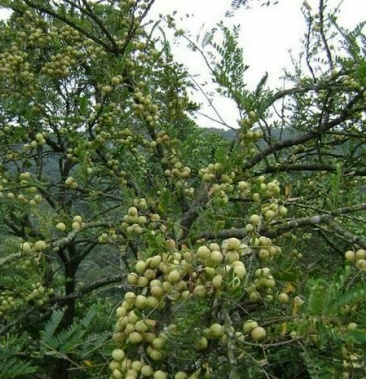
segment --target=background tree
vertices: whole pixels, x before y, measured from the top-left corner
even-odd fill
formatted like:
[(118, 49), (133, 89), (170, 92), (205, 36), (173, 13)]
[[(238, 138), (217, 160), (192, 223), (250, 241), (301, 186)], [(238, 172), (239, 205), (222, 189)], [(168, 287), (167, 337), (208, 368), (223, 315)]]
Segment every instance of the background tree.
[[(365, 170), (365, 38), (361, 24), (349, 32), (336, 23), (336, 13), (326, 13), (323, 0), (316, 14), (306, 2), (302, 7), (308, 27), (302, 57), (307, 71), (299, 63), (286, 77), (292, 86), (284, 90), (268, 90), (265, 75), (253, 92), (245, 86), (246, 65), (238, 42), (239, 28), (228, 29), (223, 23), (191, 47), (206, 58), (207, 67), (219, 92), (236, 103), (240, 120), (231, 141), (198, 129), (190, 116), (198, 107), (188, 99), (188, 89), (194, 85), (183, 66), (175, 63), (163, 29), (170, 26), (178, 37), (186, 38), (171, 15), (154, 22), (145, 21), (154, 1), (4, 1), (0, 3), (14, 11), (8, 21), (1, 24), (0, 80), (3, 91), (0, 99), (1, 187), (0, 211), (2, 240), (0, 262), (1, 279), (0, 340), (4, 353), (0, 360), (0, 371), (4, 377), (100, 378), (173, 377), (177, 379), (189, 377), (317, 378), (364, 377), (365, 314), (363, 277), (366, 264), (363, 189)], [(107, 318), (115, 306), (117, 318), (113, 342), (107, 341), (113, 322)], [(341, 37), (339, 52), (330, 45)], [(214, 42), (219, 32), (224, 43)]]

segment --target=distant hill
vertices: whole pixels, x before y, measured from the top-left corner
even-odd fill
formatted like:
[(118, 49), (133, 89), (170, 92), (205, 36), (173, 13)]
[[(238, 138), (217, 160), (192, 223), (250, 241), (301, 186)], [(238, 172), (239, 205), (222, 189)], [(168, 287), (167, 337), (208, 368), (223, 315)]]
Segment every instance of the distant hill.
[(235, 137), (236, 132), (230, 129), (225, 130), (225, 129), (210, 127), (212, 128), (204, 128), (203, 131), (207, 133), (213, 133), (218, 135), (224, 138), (229, 140), (233, 140)]

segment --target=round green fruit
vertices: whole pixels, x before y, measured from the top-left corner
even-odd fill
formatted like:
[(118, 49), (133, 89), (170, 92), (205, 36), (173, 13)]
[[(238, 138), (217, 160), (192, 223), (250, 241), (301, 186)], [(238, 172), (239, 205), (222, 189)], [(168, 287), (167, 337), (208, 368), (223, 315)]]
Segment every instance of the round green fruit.
[(117, 361), (122, 361), (122, 360), (125, 356), (125, 354), (123, 350), (121, 349), (116, 349), (114, 350), (113, 350), (112, 354), (112, 358)]
[(249, 333), (257, 327), (258, 327), (258, 323), (257, 322), (252, 320), (249, 320), (243, 323), (243, 332), (245, 333)]
[(62, 232), (66, 230), (66, 225), (64, 223), (60, 222), (61, 223), (56, 224), (56, 229)]
[(266, 332), (264, 328), (259, 326), (258, 326), (251, 331), (251, 337), (254, 339), (252, 340), (258, 341), (262, 339), (266, 336)]

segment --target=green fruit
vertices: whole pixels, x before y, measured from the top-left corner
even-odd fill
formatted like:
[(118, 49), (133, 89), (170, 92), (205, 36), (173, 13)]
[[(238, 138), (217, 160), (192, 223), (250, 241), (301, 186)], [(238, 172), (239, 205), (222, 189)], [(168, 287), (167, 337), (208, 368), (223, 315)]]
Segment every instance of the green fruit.
[(352, 322), (350, 323), (349, 323), (347, 327), (348, 331), (352, 331), (357, 329), (358, 325), (356, 323)]
[(257, 322), (252, 320), (247, 320), (249, 321), (244, 322), (243, 327), (243, 332), (245, 333), (249, 333), (257, 327), (258, 327), (258, 323)]
[(353, 251), (350, 250), (345, 253), (345, 259), (349, 262), (354, 262), (356, 259), (356, 255), (354, 251)]
[(187, 374), (181, 371), (180, 371), (176, 373), (174, 377), (174, 379), (185, 379), (187, 378)]
[(222, 336), (223, 334), (223, 326), (217, 323), (215, 323), (211, 325), (210, 328), (211, 333), (214, 338), (218, 338)]
[(253, 214), (252, 216), (251, 214), (250, 220), (249, 218), (250, 223), (254, 225), (255, 226), (259, 225), (261, 221), (261, 217), (259, 215), (255, 214)]
[(142, 366), (141, 370), (141, 374), (146, 377), (149, 377), (153, 375), (153, 371), (154, 372), (152, 367), (148, 365), (143, 365), (145, 366)]
[(44, 251), (47, 247), (47, 245), (45, 241), (40, 240), (38, 241), (34, 244), (35, 251)]
[(138, 343), (142, 342), (143, 338), (141, 333), (137, 332), (132, 332), (129, 336), (129, 341), (134, 344), (138, 344)]
[(56, 229), (58, 229), (58, 230), (63, 232), (64, 231), (66, 230), (66, 225), (63, 223), (61, 222), (56, 225)]
[(251, 331), (251, 337), (254, 339), (252, 340), (258, 341), (262, 339), (266, 336), (266, 332), (265, 329), (259, 326), (258, 326)]
[(289, 299), (289, 296), (285, 293), (280, 293), (277, 298), (278, 300), (281, 304), (285, 304), (288, 303)]
[(112, 354), (112, 358), (117, 361), (122, 361), (122, 360), (125, 356), (125, 354), (123, 350), (121, 349), (116, 349), (114, 350), (113, 350)]
[(164, 371), (160, 370), (159, 370), (155, 372), (154, 375), (154, 379), (167, 379), (167, 375)]
[(227, 250), (239, 250), (241, 246), (241, 243), (239, 239), (235, 238), (230, 238), (225, 241), (226, 243), (226, 245), (225, 246)]
[(197, 251), (197, 256), (198, 254), (199, 259), (203, 261), (209, 259), (210, 255), (210, 250), (205, 246), (200, 246)]

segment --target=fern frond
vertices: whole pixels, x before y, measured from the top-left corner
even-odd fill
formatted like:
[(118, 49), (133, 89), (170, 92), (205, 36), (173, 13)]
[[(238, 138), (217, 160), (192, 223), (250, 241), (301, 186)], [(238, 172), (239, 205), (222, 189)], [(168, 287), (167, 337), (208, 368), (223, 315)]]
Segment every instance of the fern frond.
[(254, 93), (256, 97), (260, 96), (264, 90), (265, 85), (267, 84), (268, 78), (268, 73), (266, 72), (260, 80), (257, 86), (256, 85), (255, 93)]
[(91, 307), (88, 311), (84, 317), (80, 322), (80, 323), (85, 329), (89, 328), (90, 325), (94, 319), (97, 314), (97, 310), (95, 307)]
[(80, 345), (81, 341), (84, 341), (85, 335), (88, 331), (89, 328), (97, 313), (96, 307), (91, 307), (82, 320), (76, 321), (68, 327), (56, 333), (58, 325), (59, 325), (63, 315), (63, 311), (57, 311), (53, 313), (45, 328), (41, 334), (41, 342), (45, 354), (50, 355), (58, 355), (58, 353), (64, 354), (74, 350), (76, 346)]
[(341, 368), (337, 362), (329, 362), (327, 359), (313, 356), (308, 352), (304, 352), (300, 354), (307, 368), (307, 372), (310, 376), (311, 379), (335, 379), (340, 376), (336, 376), (337, 372), (339, 373)]
[(62, 319), (64, 312), (63, 310), (58, 310), (53, 312), (50, 318), (47, 322), (44, 328), (41, 332), (41, 339), (44, 344), (49, 344), (52, 340), (55, 333)]
[(206, 32), (203, 38), (202, 37), (201, 46), (203, 48), (207, 47), (207, 46), (212, 44), (213, 39), (214, 35), (217, 30), (217, 28), (214, 28), (210, 31)]
[(347, 305), (352, 305), (357, 302), (362, 301), (364, 301), (366, 294), (366, 284), (361, 284), (354, 287), (352, 287), (347, 291), (343, 293), (338, 293), (338, 296), (331, 305), (330, 309), (329, 311), (333, 313), (340, 310), (343, 307)]
[(4, 360), (0, 359), (0, 372), (1, 378), (5, 378), (10, 379), (20, 377), (25, 375), (32, 374), (37, 370), (31, 363), (17, 357), (11, 357)]

